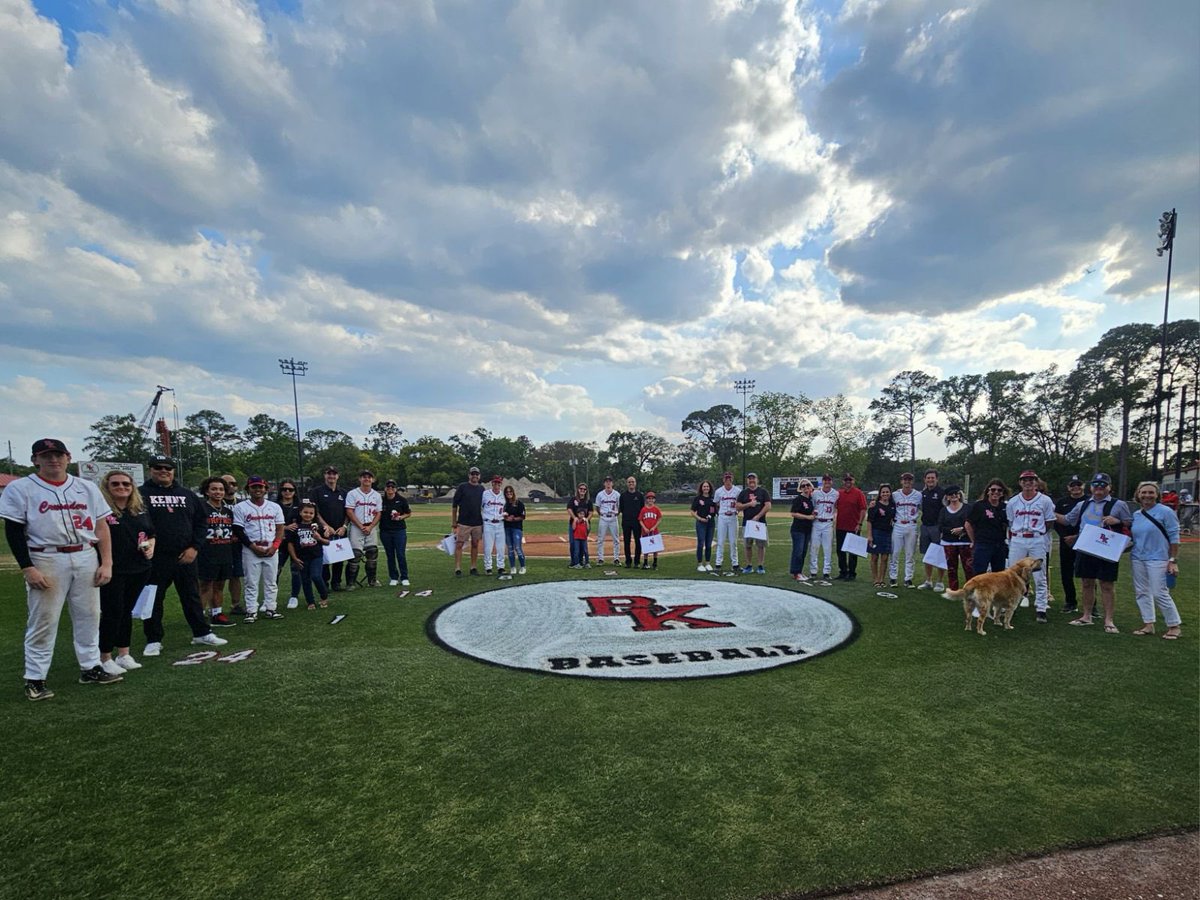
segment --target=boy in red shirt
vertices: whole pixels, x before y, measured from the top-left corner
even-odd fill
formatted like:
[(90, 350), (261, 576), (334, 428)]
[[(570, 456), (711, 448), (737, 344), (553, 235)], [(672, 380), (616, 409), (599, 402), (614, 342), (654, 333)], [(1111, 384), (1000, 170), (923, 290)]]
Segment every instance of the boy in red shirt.
[[(641, 527), (641, 533), (643, 537), (660, 534), (658, 527), (662, 517), (662, 510), (655, 505), (656, 495), (654, 491), (647, 491), (645, 495), (645, 504), (639, 514), (639, 523)], [(649, 554), (643, 554), (642, 569), (650, 568), (657, 569), (658, 559), (658, 553), (654, 552), (652, 567)]]

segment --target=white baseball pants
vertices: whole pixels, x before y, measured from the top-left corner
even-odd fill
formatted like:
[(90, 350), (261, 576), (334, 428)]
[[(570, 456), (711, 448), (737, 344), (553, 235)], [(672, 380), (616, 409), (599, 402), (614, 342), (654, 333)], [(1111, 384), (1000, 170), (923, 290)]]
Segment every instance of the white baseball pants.
[(810, 561), (810, 575), (816, 575), (818, 570), (818, 553), (823, 550), (824, 554), (822, 573), (827, 576), (831, 573), (833, 554), (834, 524), (832, 520), (824, 522), (819, 520), (814, 522), (811, 542), (809, 547)]
[(277, 552), (268, 557), (260, 557), (247, 547), (242, 547), (242, 553), (244, 577), (244, 604), (248, 614), (256, 614), (260, 607), (259, 596), (260, 586), (258, 582), (262, 581), (262, 597), (261, 608), (273, 611), (277, 610), (277, 580), (279, 557)]
[(90, 548), (74, 553), (30, 552), (32, 563), (51, 581), (49, 589), (34, 589), (27, 586), (28, 621), (25, 637), (25, 679), (46, 681), (52, 660), (59, 623), (64, 603), (69, 603), (75, 652), (81, 670), (89, 670), (100, 663), (99, 644), (100, 596), (94, 578), (99, 562), (96, 552)]
[(917, 549), (918, 530), (916, 524), (909, 526), (896, 526), (893, 531), (893, 549), (889, 565), (889, 578), (896, 581), (899, 569), (898, 560), (902, 551), (905, 558), (904, 581), (912, 581)]
[(730, 544), (731, 562), (732, 567), (736, 568), (739, 564), (738, 550), (740, 537), (737, 516), (721, 514), (717, 517), (715, 567), (720, 568), (723, 563), (723, 552), (726, 541)]
[(598, 531), (596, 540), (598, 561), (603, 562), (605, 557), (604, 542), (606, 533), (611, 536), (613, 552), (612, 558), (615, 564), (621, 561), (620, 555), (619, 532), (618, 521), (616, 516), (609, 518), (601, 516), (599, 520)]
[(492, 571), (494, 557), (497, 570), (505, 567), (506, 542), (503, 521), (495, 523), (483, 522), (483, 564), (486, 571)]
[(1008, 565), (1011, 566), (1021, 559), (1028, 557), (1043, 560), (1043, 567), (1033, 572), (1033, 578), (1035, 585), (1035, 609), (1041, 613), (1048, 609), (1048, 586), (1044, 564), (1046, 543), (1043, 535), (1040, 534), (1030, 538), (1026, 538), (1015, 535), (1010, 538), (1009, 547)]

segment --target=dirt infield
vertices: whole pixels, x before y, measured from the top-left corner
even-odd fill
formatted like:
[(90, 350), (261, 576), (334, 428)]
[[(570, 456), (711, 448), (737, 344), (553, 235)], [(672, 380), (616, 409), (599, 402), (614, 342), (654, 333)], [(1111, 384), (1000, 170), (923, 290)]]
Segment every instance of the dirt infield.
[[(565, 535), (539, 535), (526, 535), (524, 539), (524, 551), (527, 558), (570, 558), (570, 547)], [(662, 555), (669, 555), (695, 551), (696, 539), (664, 534), (664, 550)], [(589, 555), (593, 560), (599, 557), (594, 537), (589, 539)]]

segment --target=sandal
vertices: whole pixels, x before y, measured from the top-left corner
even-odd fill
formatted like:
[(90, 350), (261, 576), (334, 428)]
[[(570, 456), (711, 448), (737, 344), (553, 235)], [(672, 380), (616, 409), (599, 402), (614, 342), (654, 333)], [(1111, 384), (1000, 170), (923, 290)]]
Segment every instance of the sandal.
[(1106, 624), (1104, 627), (1105, 632), (1109, 634), (1120, 634), (1119, 630), (1115, 624)]
[(1066, 623), (1071, 626), (1091, 626), (1095, 624), (1094, 621), (1080, 618), (1081, 619), (1076, 619)]
[(316, 604), (309, 603), (306, 608), (310, 611), (318, 609), (317, 608)]
[(1152, 627), (1144, 627), (1130, 633), (1133, 635), (1140, 636), (1151, 635), (1156, 634)]
[(328, 602), (326, 599), (322, 599), (319, 603), (320, 608), (328, 608)]
[(1181, 636), (1180, 632), (1169, 632), (1164, 633), (1162, 637), (1166, 640), (1178, 640)]

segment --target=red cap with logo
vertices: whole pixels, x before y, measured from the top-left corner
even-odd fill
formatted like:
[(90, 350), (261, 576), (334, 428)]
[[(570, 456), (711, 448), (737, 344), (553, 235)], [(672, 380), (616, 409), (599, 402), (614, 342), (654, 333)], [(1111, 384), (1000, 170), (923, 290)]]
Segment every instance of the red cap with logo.
[(70, 455), (64, 443), (56, 439), (48, 438), (43, 438), (34, 442), (32, 446), (32, 456), (36, 456), (41, 453), (46, 452), (55, 452)]

